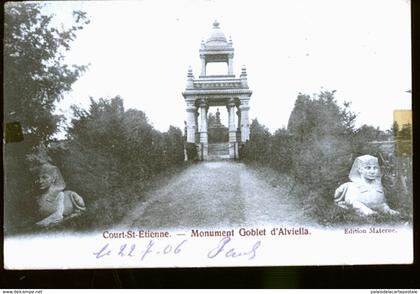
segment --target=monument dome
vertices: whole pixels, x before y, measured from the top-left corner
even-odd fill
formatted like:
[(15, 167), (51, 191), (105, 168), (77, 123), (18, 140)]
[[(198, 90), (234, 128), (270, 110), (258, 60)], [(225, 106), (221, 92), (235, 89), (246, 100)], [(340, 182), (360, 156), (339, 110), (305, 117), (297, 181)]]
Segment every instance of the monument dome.
[(218, 21), (214, 21), (212, 31), (206, 41), (206, 46), (213, 46), (217, 47), (222, 46), (227, 46), (228, 44), (225, 34), (222, 31), (219, 26), (219, 22)]

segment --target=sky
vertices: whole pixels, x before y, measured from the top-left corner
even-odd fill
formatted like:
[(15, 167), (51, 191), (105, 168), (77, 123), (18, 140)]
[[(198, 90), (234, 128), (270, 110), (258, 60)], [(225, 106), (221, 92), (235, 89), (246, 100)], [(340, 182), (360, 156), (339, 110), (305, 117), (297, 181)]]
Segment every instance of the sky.
[[(55, 21), (66, 26), (70, 24), (72, 10), (86, 11), (91, 22), (78, 34), (65, 58), (69, 64), (90, 64), (88, 71), (74, 84), (72, 89), (58, 105), (57, 111), (71, 118), (70, 105), (75, 104), (86, 109), (89, 105), (89, 98), (111, 98), (118, 95), (123, 98), (126, 109), (133, 108), (144, 111), (155, 128), (165, 132), (171, 124), (183, 128), (186, 112), (182, 92), (186, 87), (187, 70), (190, 64), (197, 78), (200, 71), (199, 47), (202, 39), (206, 39), (211, 31), (213, 21), (217, 19), (224, 34), (232, 38), (235, 51), (234, 62), (235, 75), (239, 76), (242, 65), (246, 65), (249, 85), (253, 92), (250, 102), (250, 119), (256, 118), (272, 131), (286, 126), (298, 93), (310, 94), (335, 90), (338, 102), (350, 101), (352, 111), (358, 114), (356, 125), (368, 124), (386, 130), (392, 125), (393, 109), (411, 109), (411, 76), (410, 3), (406, 0), (242, 0), (145, 0), (141, 1), (107, 1), (47, 2), (43, 12), (55, 14)], [(227, 125), (227, 114), (225, 109), (220, 109), (223, 122)]]

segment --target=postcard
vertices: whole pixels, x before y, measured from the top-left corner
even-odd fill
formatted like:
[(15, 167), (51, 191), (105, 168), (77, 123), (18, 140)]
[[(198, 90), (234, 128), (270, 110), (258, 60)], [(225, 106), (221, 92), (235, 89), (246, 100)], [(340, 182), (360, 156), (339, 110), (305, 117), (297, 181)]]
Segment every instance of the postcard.
[(395, 264), (413, 263), (413, 212), (410, 1), (400, 0), (339, 1), (328, 0), (240, 1), (144, 0), (140, 1), (81, 1), (9, 2), (5, 4), (4, 71), (4, 268), (9, 269), (44, 269), (218, 267)]

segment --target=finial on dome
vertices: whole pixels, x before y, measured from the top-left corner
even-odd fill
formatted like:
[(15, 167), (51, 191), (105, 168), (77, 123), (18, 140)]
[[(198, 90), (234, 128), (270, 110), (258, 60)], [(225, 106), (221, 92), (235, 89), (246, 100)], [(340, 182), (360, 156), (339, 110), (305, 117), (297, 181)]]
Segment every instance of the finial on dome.
[(229, 36), (229, 44), (231, 44), (232, 46), (233, 42), (231, 36)]
[(213, 28), (216, 28), (214, 29), (219, 28), (220, 23), (216, 20), (213, 22)]
[(246, 66), (244, 65), (242, 65), (242, 73), (245, 74), (246, 74)]

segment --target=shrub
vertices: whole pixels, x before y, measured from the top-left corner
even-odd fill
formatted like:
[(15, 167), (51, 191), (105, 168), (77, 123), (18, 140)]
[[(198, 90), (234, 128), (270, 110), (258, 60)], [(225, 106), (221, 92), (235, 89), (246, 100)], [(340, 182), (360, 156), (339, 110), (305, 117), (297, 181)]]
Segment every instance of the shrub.
[(289, 132), (285, 129), (278, 129), (271, 138), (270, 151), (271, 156), (270, 165), (273, 169), (279, 172), (290, 172), (292, 164), (292, 152), (293, 154), (292, 146), (292, 142), (293, 138)]
[(249, 162), (253, 161), (262, 163), (267, 164), (270, 162), (271, 154), (270, 155), (271, 134), (267, 128), (259, 123), (257, 119), (254, 119), (250, 126), (250, 138), (248, 142), (241, 148), (241, 156), (244, 161)]
[(348, 175), (355, 158), (361, 155), (368, 154), (378, 157), (383, 170), (383, 183), (388, 201), (390, 206), (400, 211), (402, 216), (396, 218), (384, 216), (380, 216), (370, 219), (374, 222), (403, 221), (412, 220), (412, 193), (411, 158), (406, 154), (398, 157), (392, 152), (384, 152), (381, 144), (369, 144), (374, 141), (386, 140), (390, 136), (377, 128), (365, 125), (355, 129), (354, 122), (356, 117), (349, 109), (349, 103), (339, 106), (334, 97), (334, 91), (311, 96), (300, 94), (297, 98), (294, 108), (290, 116), (287, 129), (279, 129), (272, 136), (267, 129), (256, 120), (252, 122), (250, 132), (250, 139), (243, 148), (242, 157), (246, 162), (256, 162), (271, 167), (279, 172), (288, 173), (296, 183), (292, 192), (300, 201), (305, 213), (321, 223), (328, 225), (339, 223), (362, 223), (364, 219), (351, 211), (346, 211), (334, 205), (333, 196), (336, 188), (340, 185), (349, 181)]
[(186, 144), (186, 148), (187, 156), (188, 160), (193, 161), (197, 160), (197, 151), (198, 153), (197, 147), (195, 143), (188, 143)]
[(167, 132), (162, 133), (154, 129), (148, 122), (146, 115), (141, 111), (131, 109), (124, 111), (123, 100), (119, 97), (109, 99), (91, 100), (91, 105), (88, 111), (74, 108), (75, 118), (72, 125), (68, 131), (68, 138), (59, 148), (51, 149), (50, 153), (61, 170), (68, 185), (68, 189), (73, 189), (85, 198), (88, 208), (85, 216), (86, 222), (96, 226), (113, 224), (120, 219), (130, 209), (132, 204), (141, 198), (145, 189), (155, 175), (183, 163), (184, 159), (184, 141), (181, 130), (175, 127), (171, 126)]

